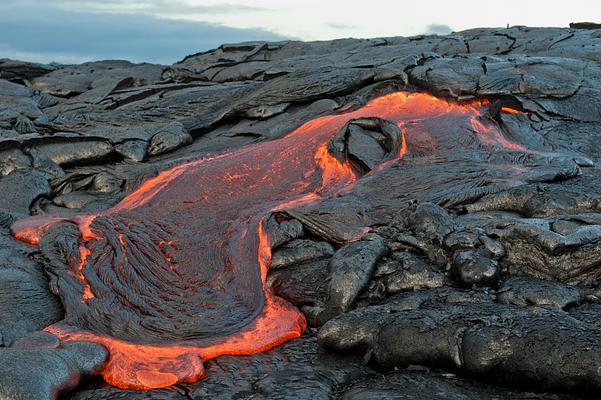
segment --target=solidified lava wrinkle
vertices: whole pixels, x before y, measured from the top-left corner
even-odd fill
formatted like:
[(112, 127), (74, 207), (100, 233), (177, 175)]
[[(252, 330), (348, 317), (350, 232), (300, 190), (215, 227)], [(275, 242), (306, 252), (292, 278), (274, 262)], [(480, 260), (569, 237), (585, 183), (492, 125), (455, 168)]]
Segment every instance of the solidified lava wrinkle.
[[(512, 150), (524, 150), (521, 146), (506, 139), (499, 130), (480, 121), (480, 104), (465, 105), (449, 103), (426, 94), (398, 92), (375, 99), (360, 109), (344, 114), (321, 117), (307, 123), (280, 139), (251, 145), (226, 153), (177, 166), (147, 181), (113, 208), (97, 214), (69, 218), (79, 226), (81, 237), (72, 261), (67, 260), (63, 269), (57, 271), (60, 295), (66, 311), (66, 319), (45, 329), (65, 341), (86, 340), (101, 344), (109, 350), (110, 358), (102, 373), (106, 382), (123, 388), (146, 389), (193, 381), (203, 374), (203, 361), (222, 355), (240, 355), (260, 352), (299, 336), (306, 327), (304, 316), (291, 305), (268, 290), (265, 282), (271, 259), (271, 245), (262, 224), (263, 217), (272, 211), (319, 201), (351, 186), (359, 178), (347, 160), (342, 162), (328, 152), (327, 142), (352, 118), (375, 117), (390, 120), (401, 127), (402, 135), (397, 158), (446, 146), (467, 151), (485, 146), (500, 146)], [(16, 222), (11, 229), (17, 238), (37, 245), (53, 223), (65, 218), (51, 217), (33, 217)], [(476, 134), (463, 130), (461, 138), (452, 137), (458, 121), (472, 127)], [(366, 227), (356, 226), (357, 234)]]

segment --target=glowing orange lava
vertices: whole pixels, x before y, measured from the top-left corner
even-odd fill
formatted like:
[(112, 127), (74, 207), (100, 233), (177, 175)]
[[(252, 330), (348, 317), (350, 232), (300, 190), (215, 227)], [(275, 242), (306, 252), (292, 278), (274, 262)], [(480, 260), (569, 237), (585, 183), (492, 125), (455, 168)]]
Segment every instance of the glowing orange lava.
[(84, 285), (84, 289), (82, 303), (94, 297), (90, 287), (82, 273), (83, 266), (84, 266), (91, 251), (82, 244), (79, 247), (80, 261), (77, 268), (75, 272), (78, 278), (82, 281)]
[[(524, 147), (505, 138), (499, 130), (480, 121), (482, 102), (463, 104), (450, 103), (427, 94), (396, 92), (373, 100), (363, 107), (349, 113), (322, 117), (306, 123), (281, 139), (250, 145), (240, 149), (174, 167), (145, 182), (113, 208), (97, 214), (68, 218), (78, 225), (82, 236), (79, 247), (79, 260), (68, 265), (79, 289), (79, 301), (66, 304), (66, 321), (45, 328), (65, 341), (84, 340), (99, 343), (108, 349), (110, 358), (101, 374), (108, 383), (126, 389), (149, 389), (197, 380), (204, 372), (203, 361), (222, 355), (243, 355), (264, 351), (302, 334), (306, 327), (304, 316), (292, 305), (272, 294), (265, 284), (271, 258), (269, 238), (263, 227), (263, 217), (271, 211), (295, 207), (335, 195), (352, 186), (358, 178), (347, 161), (343, 163), (328, 152), (327, 142), (352, 118), (378, 117), (396, 122), (402, 133), (398, 157), (432, 151), (458, 140), (445, 132), (435, 135), (428, 131), (428, 121), (445, 119), (437, 124), (452, 129), (454, 121), (469, 121), (473, 132), (463, 132), (463, 151), (477, 150), (483, 146), (500, 146), (508, 150), (525, 151)], [(223, 333), (185, 339), (171, 339), (148, 341), (146, 337), (130, 339), (126, 320), (117, 327), (87, 318), (88, 314), (102, 315), (110, 303), (136, 311), (138, 302), (150, 308), (139, 318), (145, 318), (171, 296), (165, 308), (181, 311), (187, 316), (193, 311), (201, 315), (207, 307), (215, 307), (214, 315), (228, 317), (229, 308), (197, 296), (198, 285), (206, 285), (214, 293), (225, 296), (231, 280), (241, 279), (233, 288), (243, 288), (246, 294), (231, 303), (235, 305), (252, 296), (254, 302), (246, 308), (259, 304), (258, 314), (247, 312), (248, 323), (227, 330)], [(11, 228), (16, 238), (36, 245), (52, 225), (67, 218), (48, 216), (20, 220)], [(123, 282), (130, 282), (139, 290), (158, 293), (155, 300), (145, 292), (129, 295)], [(164, 325), (184, 323), (157, 312), (156, 317), (168, 319)], [(356, 226), (357, 238), (369, 228)], [(166, 283), (156, 279), (157, 275), (164, 274)], [(255, 277), (261, 293), (255, 294)], [(197, 216), (202, 222), (194, 225)]]
[(522, 112), (516, 109), (515, 109), (508, 107), (502, 107), (501, 110), (503, 112), (511, 114), (518, 114), (522, 113)]

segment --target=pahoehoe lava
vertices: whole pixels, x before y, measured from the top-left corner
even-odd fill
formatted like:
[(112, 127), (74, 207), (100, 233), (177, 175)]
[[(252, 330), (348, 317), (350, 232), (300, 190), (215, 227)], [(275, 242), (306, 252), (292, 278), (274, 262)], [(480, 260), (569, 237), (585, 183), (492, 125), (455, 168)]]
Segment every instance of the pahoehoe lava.
[[(171, 168), (148, 180), (114, 207), (102, 212), (71, 217), (34, 217), (17, 221), (11, 229), (17, 238), (41, 246), (57, 277), (58, 291), (66, 312), (65, 320), (45, 328), (65, 341), (85, 340), (99, 343), (109, 350), (110, 357), (102, 373), (106, 381), (122, 388), (148, 389), (197, 380), (203, 373), (203, 361), (225, 354), (248, 354), (262, 351), (300, 335), (307, 326), (303, 314), (290, 304), (270, 292), (265, 283), (271, 257), (270, 233), (262, 222), (276, 211), (285, 210), (346, 195), (352, 192), (357, 179), (387, 168), (388, 163), (402, 161), (397, 173), (403, 174), (403, 165), (410, 166), (412, 157), (430, 157), (433, 163), (452, 163), (455, 158), (493, 161), (508, 180), (524, 175), (528, 168), (518, 166), (532, 151), (508, 137), (488, 114), (485, 102), (453, 103), (422, 93), (396, 92), (372, 100), (363, 107), (345, 113), (321, 117), (308, 122), (282, 138), (246, 146), (236, 150), (206, 157)], [(357, 218), (348, 229), (358, 238), (369, 229), (371, 221)], [(480, 176), (474, 171), (470, 184), (477, 186)], [(382, 145), (376, 152), (374, 142)]]

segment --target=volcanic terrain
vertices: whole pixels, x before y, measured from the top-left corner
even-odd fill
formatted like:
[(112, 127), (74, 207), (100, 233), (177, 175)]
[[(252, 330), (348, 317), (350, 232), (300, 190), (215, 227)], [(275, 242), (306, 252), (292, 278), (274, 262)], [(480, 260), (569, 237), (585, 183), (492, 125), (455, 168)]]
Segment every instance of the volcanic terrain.
[(170, 66), (109, 61), (70, 65), (45, 65), (2, 59), (0, 68), (0, 399), (387, 399), (571, 399), (597, 396), (601, 388), (601, 91), (601, 29), (594, 25), (576, 25), (572, 28), (473, 29), (448, 35), (306, 42), (258, 42), (222, 45), (216, 50), (191, 55)]

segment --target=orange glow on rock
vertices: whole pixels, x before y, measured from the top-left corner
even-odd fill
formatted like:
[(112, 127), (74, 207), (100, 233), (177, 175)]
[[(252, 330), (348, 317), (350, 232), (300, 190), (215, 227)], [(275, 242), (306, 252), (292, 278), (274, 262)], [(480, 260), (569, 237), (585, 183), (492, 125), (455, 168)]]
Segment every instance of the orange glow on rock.
[(316, 152), (315, 158), (319, 165), (322, 171), (322, 179), (321, 192), (337, 184), (345, 185), (354, 182), (356, 178), (349, 164), (347, 163), (342, 163), (335, 157), (329, 153), (327, 143), (327, 142), (319, 146)]
[(404, 131), (401, 130), (402, 138), (401, 136), (402, 143), (399, 155), (399, 158), (403, 158), (405, 155), (407, 151), (407, 147), (406, 138)]
[(58, 336), (64, 341), (91, 341), (103, 345), (110, 352), (110, 357), (102, 372), (103, 377), (107, 383), (125, 389), (141, 390), (164, 387), (183, 382), (194, 382), (204, 374), (203, 361), (223, 355), (247, 355), (268, 350), (289, 340), (299, 337), (306, 328), (306, 322), (303, 315), (291, 305), (278, 297), (268, 295), (262, 315), (239, 333), (230, 336), (205, 347), (198, 347), (182, 345), (143, 345), (124, 341), (105, 336), (101, 336), (88, 331), (70, 329), (56, 325), (50, 326), (45, 330)]
[(56, 223), (65, 220), (66, 218), (55, 216), (35, 216), (19, 220), (12, 224), (11, 231), (16, 239), (34, 245), (39, 245), (42, 236)]
[(508, 107), (502, 107), (501, 110), (503, 112), (511, 114), (521, 114), (522, 112), (516, 109), (515, 109)]
[(86, 280), (85, 276), (83, 275), (82, 271), (87, 259), (91, 252), (88, 248), (82, 244), (79, 246), (80, 260), (75, 272), (77, 276), (82, 282), (84, 285), (82, 297), (82, 302), (84, 303), (88, 300), (94, 297), (92, 292), (90, 286)]
[[(69, 267), (82, 293), (78, 302), (65, 304), (66, 320), (45, 328), (65, 341), (84, 340), (99, 343), (108, 349), (110, 357), (101, 375), (108, 383), (126, 389), (148, 389), (195, 381), (204, 373), (203, 361), (222, 355), (244, 355), (264, 351), (301, 335), (306, 328), (305, 318), (299, 310), (271, 293), (265, 283), (271, 260), (271, 247), (262, 222), (268, 212), (296, 207), (333, 196), (352, 187), (357, 178), (348, 162), (342, 162), (328, 152), (328, 142), (351, 118), (378, 117), (396, 122), (402, 134), (398, 158), (431, 152), (445, 146), (455, 146), (459, 140), (451, 134), (455, 121), (464, 121), (474, 132), (461, 132), (462, 151), (476, 151), (483, 146), (501, 146), (512, 150), (527, 151), (522, 146), (507, 140), (499, 130), (480, 121), (480, 107), (487, 102), (451, 103), (423, 93), (396, 92), (373, 100), (361, 108), (344, 114), (321, 117), (306, 123), (282, 138), (252, 145), (171, 168), (148, 180), (114, 207), (101, 213), (67, 218), (80, 227), (79, 262)], [(166, 319), (165, 324), (147, 334), (166, 335), (165, 339), (144, 336), (144, 323), (134, 329), (127, 328), (135, 321), (116, 321), (112, 324), (87, 318), (88, 314), (112, 316), (99, 311), (111, 307), (106, 304), (134, 313), (142, 307), (147, 307), (139, 318), (151, 317), (150, 322)], [(10, 228), (16, 238), (36, 245), (52, 225), (67, 217), (39, 216), (19, 221)], [(180, 326), (186, 329), (188, 315), (194, 323), (222, 316), (229, 324), (222, 332), (174, 337), (163, 326)], [(437, 121), (441, 118), (450, 131), (437, 135), (428, 131), (427, 121)], [(229, 299), (231, 287), (245, 292), (224, 306), (219, 304), (219, 298)], [(356, 226), (356, 238), (369, 231), (369, 227)], [(163, 301), (165, 309), (183, 313), (181, 318), (163, 312)], [(239, 305), (246, 312), (237, 317), (232, 307)], [(132, 294), (123, 292), (128, 288), (123, 282), (131, 282)], [(214, 294), (216, 298), (200, 296), (205, 292)], [(182, 328), (173, 328), (175, 335)]]
[(523, 146), (517, 143), (513, 142), (509, 140), (497, 129), (487, 126), (486, 126), (475, 117), (471, 117), (471, 123), (473, 128), (475, 132), (477, 132), (479, 138), (483, 144), (491, 146), (499, 146), (509, 150), (512, 150), (526, 152), (531, 152)]

